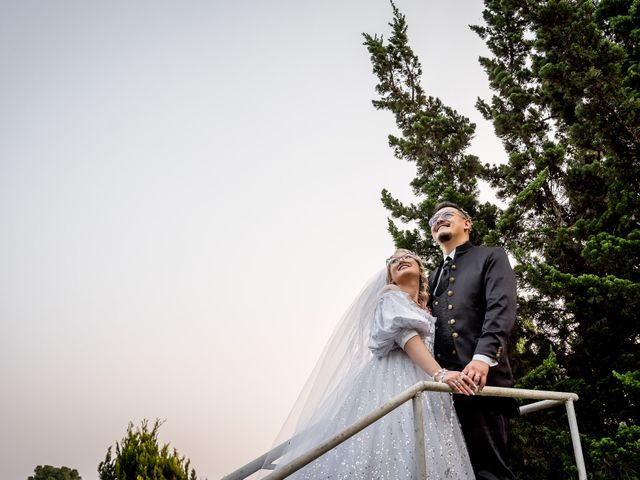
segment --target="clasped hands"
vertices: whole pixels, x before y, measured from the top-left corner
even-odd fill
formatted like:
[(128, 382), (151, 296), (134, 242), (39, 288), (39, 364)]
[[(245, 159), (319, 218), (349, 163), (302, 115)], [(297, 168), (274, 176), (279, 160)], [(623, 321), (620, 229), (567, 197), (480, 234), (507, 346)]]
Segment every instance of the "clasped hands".
[(450, 371), (445, 374), (442, 380), (445, 384), (446, 382), (454, 392), (469, 395), (473, 395), (484, 388), (489, 370), (489, 364), (480, 360), (473, 360), (463, 368), (463, 372), (454, 371)]

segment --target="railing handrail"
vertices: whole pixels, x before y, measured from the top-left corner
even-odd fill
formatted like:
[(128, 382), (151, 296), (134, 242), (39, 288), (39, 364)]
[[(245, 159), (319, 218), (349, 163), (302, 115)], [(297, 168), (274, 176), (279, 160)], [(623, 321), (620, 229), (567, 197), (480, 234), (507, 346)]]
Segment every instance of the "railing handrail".
[[(451, 389), (447, 384), (430, 381), (421, 381), (392, 398), (334, 436), (299, 456), (265, 477), (264, 480), (277, 480), (285, 478), (330, 450), (408, 401), (426, 391), (452, 393)], [(586, 479), (586, 475), (573, 406), (573, 402), (578, 400), (578, 395), (571, 392), (562, 392), (487, 386), (475, 395), (537, 400), (537, 402), (520, 407), (520, 414), (526, 414), (564, 404), (566, 405), (574, 451), (580, 479)], [(260, 470), (268, 457), (279, 458), (289, 441), (289, 439), (281, 444), (233, 472), (225, 476), (222, 480), (240, 480)]]

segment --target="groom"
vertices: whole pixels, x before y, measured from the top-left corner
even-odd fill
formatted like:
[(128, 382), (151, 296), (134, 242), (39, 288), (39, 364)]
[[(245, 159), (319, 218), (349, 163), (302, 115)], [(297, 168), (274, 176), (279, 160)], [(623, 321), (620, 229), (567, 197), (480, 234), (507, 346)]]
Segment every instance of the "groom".
[[(515, 320), (516, 312), (516, 285), (514, 273), (503, 248), (474, 246), (469, 241), (472, 220), (468, 213), (453, 202), (442, 202), (436, 206), (434, 215), (429, 221), (432, 236), (442, 249), (444, 260), (436, 271), (429, 278), (431, 296), (430, 305), (436, 319), (435, 352), (437, 361), (445, 368), (460, 371), (469, 376), (481, 390), (485, 385), (511, 387), (514, 382), (508, 359), (507, 341)], [(508, 417), (518, 414), (515, 400), (507, 398), (454, 395), (454, 400), (476, 477), (480, 479), (514, 479), (506, 460), (506, 448), (508, 433)]]

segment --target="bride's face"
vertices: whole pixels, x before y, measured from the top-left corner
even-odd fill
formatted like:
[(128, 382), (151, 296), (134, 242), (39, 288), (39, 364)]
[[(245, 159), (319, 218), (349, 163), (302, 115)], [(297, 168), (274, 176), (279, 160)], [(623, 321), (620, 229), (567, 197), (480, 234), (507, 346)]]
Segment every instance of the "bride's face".
[(393, 283), (400, 284), (404, 283), (408, 279), (414, 279), (420, 276), (420, 268), (416, 258), (413, 254), (405, 252), (397, 252), (387, 260), (390, 276)]

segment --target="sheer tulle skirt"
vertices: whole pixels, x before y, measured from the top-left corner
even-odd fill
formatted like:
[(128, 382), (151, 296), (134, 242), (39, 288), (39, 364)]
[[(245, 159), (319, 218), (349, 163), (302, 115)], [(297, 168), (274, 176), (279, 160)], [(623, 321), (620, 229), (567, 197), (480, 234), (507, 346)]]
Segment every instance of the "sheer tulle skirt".
[[(409, 401), (288, 478), (297, 479), (387, 479), (416, 479), (416, 467), (412, 405)], [(382, 358), (373, 357), (346, 391), (345, 398), (337, 412), (331, 418), (319, 419), (311, 436), (316, 444), (318, 439), (326, 439), (337, 433), (374, 409), (419, 381), (432, 379), (411, 361), (403, 350), (397, 348)], [(423, 402), (428, 479), (474, 479), (473, 472), (450, 394), (431, 392), (423, 392)], [(278, 463), (282, 465), (302, 452), (300, 448), (284, 456)], [(306, 448), (314, 445), (305, 444)]]

